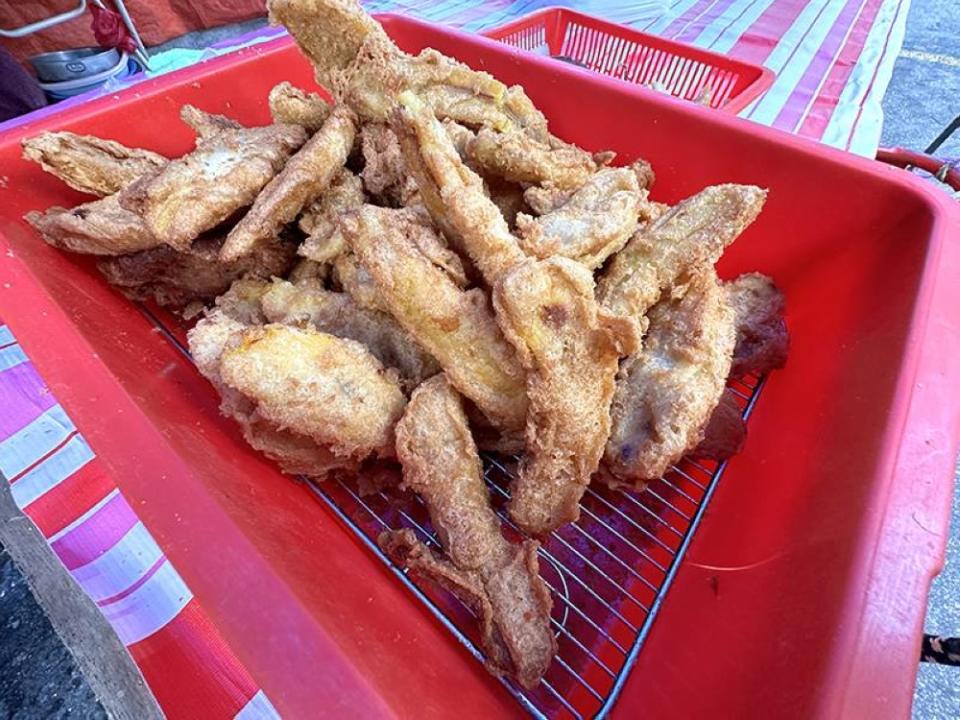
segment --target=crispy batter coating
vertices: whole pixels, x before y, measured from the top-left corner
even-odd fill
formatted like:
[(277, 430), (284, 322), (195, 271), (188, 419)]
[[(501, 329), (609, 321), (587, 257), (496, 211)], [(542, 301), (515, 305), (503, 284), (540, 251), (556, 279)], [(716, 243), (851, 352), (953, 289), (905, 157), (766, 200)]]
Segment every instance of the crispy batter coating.
[(254, 448), (278, 463), (282, 471), (291, 474), (323, 478), (331, 471), (342, 468), (355, 469), (358, 463), (350, 457), (338, 457), (329, 449), (307, 436), (288, 429), (283, 429), (260, 416), (254, 402), (235, 389), (225, 384), (220, 375), (221, 360), (225, 351), (239, 345), (248, 329), (246, 324), (228, 316), (220, 310), (215, 310), (199, 321), (187, 335), (192, 356), (199, 370), (217, 389), (221, 397), (221, 412), (238, 423), (247, 442)]
[(511, 235), (507, 222), (497, 207), (484, 192), (483, 181), (463, 163), (451, 140), (428, 106), (407, 91), (399, 97), (399, 104), (392, 126), (400, 139), (408, 166), (419, 187), (424, 205), (445, 236), (455, 248), (468, 255), (491, 287), (508, 270), (523, 260), (525, 256), (516, 239)]
[(199, 141), (196, 150), (167, 164), (149, 183), (133, 185), (138, 190), (123, 200), (124, 207), (143, 216), (147, 226), (157, 238), (177, 249), (186, 249), (194, 238), (224, 221), (236, 211), (251, 204), (259, 192), (280, 170), (287, 159), (306, 139), (306, 132), (300, 126), (284, 125), (236, 129), (224, 128)]
[(604, 456), (607, 467), (622, 483), (629, 484), (661, 477), (669, 467), (700, 442), (703, 429), (719, 401), (729, 374), (735, 339), (734, 314), (711, 266), (695, 269), (682, 297), (668, 292), (649, 312), (649, 328), (642, 351), (622, 360), (611, 410), (612, 428)]
[(219, 371), (223, 382), (255, 403), (258, 415), (277, 426), (309, 437), (339, 456), (360, 460), (370, 455), (389, 456), (393, 454), (393, 429), (405, 406), (404, 396), (395, 378), (360, 343), (310, 329), (272, 324), (247, 328), (238, 344), (222, 353)]
[(557, 649), (550, 625), (551, 597), (539, 575), (535, 541), (512, 544), (502, 536), (500, 523), (492, 509), (482, 475), (482, 467), (459, 396), (442, 374), (417, 388), (397, 429), (397, 453), (403, 466), (403, 486), (422, 495), (450, 562), (441, 560), (417, 540), (411, 530), (383, 533), (379, 542), (395, 561), (443, 585), (476, 610), (480, 620), (488, 668), (495, 674), (509, 674), (525, 687), (534, 687), (546, 671)]
[(337, 106), (330, 114), (326, 122), (289, 160), (280, 172), (273, 177), (256, 197), (254, 204), (239, 223), (231, 230), (221, 251), (223, 261), (235, 260), (251, 252), (259, 245), (275, 237), (282, 227), (293, 221), (306, 204), (317, 199), (342, 169), (352, 148), (356, 132), (355, 117), (348, 107)]
[[(373, 277), (366, 268), (359, 263), (355, 254), (348, 250), (337, 256), (333, 263), (333, 277), (334, 285), (350, 296), (356, 302), (358, 306), (366, 309), (390, 313), (389, 305), (382, 295)], [(342, 238), (342, 233), (337, 235)]]
[(599, 280), (597, 297), (608, 312), (633, 321), (635, 329), (627, 349), (633, 351), (639, 348), (644, 314), (657, 300), (664, 289), (672, 286), (679, 275), (691, 267), (715, 263), (725, 249), (758, 216), (766, 197), (766, 191), (754, 186), (728, 184), (709, 187), (680, 203), (654, 221), (641, 228), (621, 251), (615, 255)]
[(591, 274), (585, 267), (567, 258), (555, 257), (539, 261), (528, 259), (509, 272), (494, 289), (493, 302), (501, 326), (527, 372), (527, 392), (530, 404), (526, 428), (526, 448), (512, 492), (510, 516), (522, 530), (533, 535), (541, 535), (579, 517), (579, 501), (599, 463), (610, 431), (610, 406), (619, 359), (615, 339), (598, 311)]
[(329, 277), (330, 266), (324, 263), (318, 263), (308, 259), (302, 259), (291, 269), (286, 278), (291, 282), (296, 283), (307, 280), (315, 280), (323, 284)]
[(180, 109), (180, 118), (186, 124), (197, 134), (199, 140), (207, 139), (225, 131), (242, 129), (243, 125), (229, 117), (204, 111), (192, 105), (186, 104)]
[(783, 294), (768, 276), (758, 273), (749, 273), (740, 276), (733, 281), (723, 284), (729, 302), (735, 313), (737, 328), (737, 337), (731, 376), (738, 377), (748, 374), (762, 375), (785, 365), (789, 347), (789, 337), (784, 319), (785, 306)]
[(295, 244), (279, 240), (263, 245), (254, 253), (236, 261), (225, 263), (218, 260), (218, 253), (223, 243), (223, 236), (212, 235), (199, 238), (185, 251), (179, 251), (167, 246), (160, 246), (134, 253), (101, 260), (97, 266), (109, 283), (117, 287), (127, 296), (136, 300), (152, 299), (162, 306), (182, 307), (193, 301), (207, 302), (226, 291), (234, 280), (246, 276), (266, 278), (285, 274), (295, 262)]
[(498, 132), (484, 127), (466, 145), (466, 156), (485, 173), (498, 176), (510, 181), (539, 185), (547, 183), (558, 189), (574, 189), (580, 187), (597, 171), (598, 167), (591, 154), (575, 146), (559, 142), (554, 147), (522, 129), (505, 132)]
[(44, 171), (52, 174), (74, 189), (102, 197), (116, 193), (142, 176), (157, 170), (167, 163), (167, 158), (147, 150), (127, 147), (116, 141), (68, 132), (47, 132), (22, 140), (23, 158), (39, 164)]
[[(419, 214), (410, 209), (394, 210), (365, 205), (351, 220), (343, 223), (342, 229), (358, 260), (374, 280), (392, 315), (445, 370), (452, 384), (475, 404), (491, 422), (501, 429), (516, 430), (523, 426), (527, 408), (523, 372), (511, 347), (502, 336), (484, 293), (480, 289), (463, 290), (451, 276), (422, 251), (423, 240), (418, 240), (416, 235), (436, 233)], [(439, 239), (431, 238), (428, 243), (439, 243)]]
[(118, 193), (68, 209), (57, 206), (51, 207), (44, 212), (32, 211), (24, 216), (25, 220), (39, 232), (44, 241), (56, 248), (79, 253), (106, 256), (124, 255), (150, 249), (162, 244), (148, 229), (141, 216), (124, 208), (121, 201), (136, 188), (136, 184)]
[(331, 107), (319, 94), (305, 91), (294, 86), (286, 80), (271, 88), (268, 99), (271, 116), (275, 123), (299, 125), (305, 128), (308, 132), (313, 133), (320, 129), (330, 114)]
[(634, 173), (623, 168), (602, 170), (594, 174), (559, 207), (537, 218), (522, 214), (516, 219), (521, 245), (526, 252), (539, 258), (560, 255), (574, 259), (591, 269), (597, 268), (611, 255), (621, 250), (636, 230), (646, 193), (641, 193)]
[(364, 204), (366, 198), (360, 178), (344, 167), (337, 175), (326, 190), (305, 209), (299, 221), (299, 228), (309, 235), (300, 246), (299, 254), (318, 263), (329, 263), (346, 250), (344, 239), (338, 229), (341, 216), (357, 209)]
[(368, 123), (361, 128), (361, 146), (364, 159), (364, 167), (361, 173), (364, 185), (368, 192), (393, 206), (400, 207), (406, 206), (416, 199), (418, 192), (415, 180), (410, 176), (405, 163), (399, 141), (388, 125), (381, 123)]
[(383, 365), (398, 370), (405, 387), (412, 389), (440, 371), (439, 364), (413, 340), (411, 336), (388, 314), (360, 307), (349, 295), (325, 290), (317, 281), (306, 281), (296, 285), (282, 280), (274, 280), (261, 299), (262, 309), (267, 321), (273, 323), (310, 326), (320, 331), (362, 343)]

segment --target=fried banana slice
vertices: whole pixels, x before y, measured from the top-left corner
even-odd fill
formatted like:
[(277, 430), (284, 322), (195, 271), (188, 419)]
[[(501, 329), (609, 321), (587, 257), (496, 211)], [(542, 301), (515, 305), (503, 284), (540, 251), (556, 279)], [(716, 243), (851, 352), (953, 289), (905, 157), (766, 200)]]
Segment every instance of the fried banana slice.
[(220, 412), (238, 423), (245, 439), (251, 446), (276, 462), (284, 473), (323, 478), (333, 470), (357, 468), (358, 463), (349, 457), (338, 457), (329, 449), (307, 436), (288, 429), (283, 429), (259, 416), (254, 402), (235, 389), (226, 385), (220, 375), (221, 360), (225, 351), (241, 344), (248, 325), (217, 309), (202, 319), (188, 334), (188, 341), (192, 357), (202, 375), (214, 385), (221, 397)]
[(257, 245), (275, 237), (282, 227), (293, 221), (306, 204), (316, 199), (330, 184), (343, 167), (352, 148), (356, 132), (355, 117), (348, 107), (336, 106), (324, 124), (289, 160), (280, 172), (273, 177), (256, 197), (254, 204), (239, 223), (231, 230), (221, 251), (223, 261), (236, 260), (252, 251)]
[(225, 263), (217, 258), (223, 242), (223, 236), (199, 237), (186, 251), (179, 251), (164, 245), (126, 255), (102, 260), (96, 265), (108, 282), (121, 290), (126, 296), (136, 300), (153, 300), (164, 307), (182, 307), (193, 301), (208, 302), (227, 290), (235, 280), (244, 276), (266, 278), (287, 273), (295, 261), (295, 243), (278, 240), (262, 245), (253, 253), (238, 260)]
[(361, 128), (361, 148), (364, 159), (364, 169), (360, 172), (366, 191), (395, 207), (405, 207), (417, 198), (418, 192), (416, 183), (407, 170), (399, 141), (388, 125), (381, 123), (368, 123)]
[(620, 252), (615, 255), (599, 280), (597, 296), (606, 311), (636, 323), (629, 350), (639, 349), (643, 318), (646, 312), (658, 299), (663, 290), (672, 286), (679, 275), (691, 267), (715, 263), (725, 249), (758, 216), (766, 198), (766, 190), (753, 186), (728, 184), (709, 187), (680, 203), (654, 221), (640, 229)]
[(383, 365), (398, 371), (406, 388), (413, 389), (426, 379), (440, 372), (440, 365), (413, 340), (411, 336), (388, 314), (360, 307), (349, 295), (325, 290), (315, 280), (297, 284), (275, 279), (261, 298), (263, 314), (268, 322), (291, 325), (307, 325), (323, 332), (362, 343)]
[(118, 256), (150, 249), (162, 244), (148, 229), (141, 216), (124, 208), (122, 201), (129, 191), (125, 190), (70, 209), (54, 206), (43, 212), (33, 211), (24, 216), (25, 220), (38, 231), (45, 242), (54, 247), (78, 253), (105, 256)]
[(785, 306), (783, 294), (768, 276), (758, 273), (749, 273), (740, 276), (734, 280), (723, 284), (729, 302), (735, 313), (737, 332), (731, 375), (736, 378), (749, 374), (762, 375), (785, 365), (789, 347), (789, 337), (784, 319)]
[(510, 181), (541, 185), (546, 183), (556, 188), (570, 190), (580, 187), (599, 169), (591, 154), (573, 145), (557, 142), (554, 147), (522, 130), (499, 132), (483, 128), (466, 145), (466, 156), (474, 165), (487, 174), (498, 176)]
[(610, 407), (619, 357), (614, 337), (597, 307), (591, 273), (581, 265), (567, 258), (555, 257), (539, 261), (528, 259), (509, 272), (494, 289), (493, 301), (502, 330), (514, 347), (527, 374), (527, 393), (530, 405), (526, 427), (526, 454), (522, 459), (509, 508), (512, 520), (525, 532), (539, 536), (579, 517), (579, 501), (599, 463), (610, 431)]
[(207, 112), (187, 103), (180, 109), (180, 119), (195, 132), (199, 140), (208, 139), (225, 131), (238, 130), (243, 127), (240, 123), (226, 116)]
[(381, 294), (377, 284), (368, 270), (358, 262), (356, 255), (349, 250), (337, 256), (333, 263), (333, 276), (334, 284), (347, 294), (362, 308), (390, 314), (390, 308), (388, 303)]
[(523, 214), (517, 217), (517, 227), (521, 245), (527, 253), (540, 258), (559, 255), (577, 260), (590, 269), (596, 269), (611, 255), (621, 250), (637, 229), (639, 215), (644, 205), (646, 192), (641, 193), (634, 173), (627, 169), (604, 169), (592, 175), (563, 205), (538, 218)]
[[(393, 316), (444, 369), (454, 387), (471, 400), (496, 427), (510, 431), (523, 427), (527, 409), (524, 375), (513, 350), (501, 334), (484, 293), (480, 289), (463, 290), (445, 269), (437, 266), (420, 248), (424, 243), (417, 235), (437, 233), (414, 210), (394, 210), (365, 205), (358, 213), (342, 224), (342, 230), (361, 266), (369, 273)], [(439, 244), (439, 238), (433, 237), (426, 242)]]
[(405, 399), (397, 381), (361, 343), (309, 329), (271, 324), (252, 327), (245, 331), (239, 344), (226, 350), (221, 358), (219, 372), (224, 383), (255, 403), (257, 415), (276, 425), (309, 437), (338, 456), (360, 460), (372, 455), (386, 457), (393, 455), (394, 427), (404, 409)]
[(408, 166), (419, 187), (424, 206), (454, 248), (468, 255), (491, 287), (509, 270), (526, 258), (515, 237), (511, 235), (507, 222), (497, 207), (484, 192), (483, 181), (463, 163), (451, 140), (428, 106), (411, 93), (405, 92), (398, 97), (399, 105), (392, 126), (400, 139)]
[(299, 254), (317, 263), (329, 263), (345, 250), (345, 243), (338, 229), (341, 216), (356, 210), (364, 204), (366, 198), (360, 178), (345, 167), (339, 173), (324, 192), (305, 209), (298, 223), (301, 230), (309, 235), (300, 246)]
[(304, 127), (308, 132), (313, 133), (319, 130), (327, 119), (331, 110), (330, 105), (318, 94), (301, 90), (287, 81), (283, 81), (272, 88), (268, 96), (268, 103), (272, 119), (275, 123), (297, 125)]
[(680, 298), (669, 292), (649, 311), (649, 327), (642, 351), (624, 359), (621, 365), (611, 410), (612, 428), (604, 455), (605, 464), (621, 483), (634, 484), (661, 477), (669, 467), (700, 442), (702, 431), (719, 401), (729, 375), (736, 334), (734, 314), (712, 267), (693, 270), (685, 293)]
[(529, 689), (535, 686), (546, 671), (557, 649), (550, 625), (551, 596), (539, 575), (536, 541), (527, 540), (520, 544), (509, 543), (502, 534), (499, 520), (491, 508), (488, 491), (482, 478), (482, 467), (459, 396), (442, 374), (417, 388), (397, 429), (397, 453), (403, 466), (403, 487), (421, 494), (450, 562), (440, 559), (418, 541), (410, 529), (381, 534), (379, 542), (395, 561), (437, 582), (475, 609), (480, 619), (488, 669), (496, 675), (507, 674)]
[(167, 158), (147, 150), (127, 147), (116, 141), (68, 132), (47, 132), (22, 140), (23, 158), (39, 164), (44, 171), (52, 174), (76, 190), (102, 197), (116, 193), (141, 177), (157, 170), (167, 163)]
[(151, 233), (163, 242), (182, 251), (204, 231), (214, 228), (238, 210), (251, 204), (266, 184), (279, 172), (287, 158), (304, 143), (307, 134), (302, 127), (289, 125), (273, 125), (253, 128), (224, 128), (199, 141), (194, 151), (167, 164), (150, 182), (133, 185), (137, 190), (122, 201), (125, 208), (142, 215)]

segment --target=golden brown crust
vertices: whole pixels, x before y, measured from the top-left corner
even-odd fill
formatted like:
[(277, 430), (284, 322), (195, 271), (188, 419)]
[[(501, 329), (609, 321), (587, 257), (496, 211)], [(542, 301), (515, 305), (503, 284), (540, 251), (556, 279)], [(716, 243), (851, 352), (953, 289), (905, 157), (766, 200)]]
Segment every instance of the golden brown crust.
[(606, 169), (595, 173), (561, 205), (537, 218), (522, 214), (516, 220), (521, 245), (527, 253), (540, 258), (559, 255), (577, 260), (590, 269), (596, 269), (610, 256), (621, 250), (636, 230), (640, 211), (647, 195), (638, 188), (635, 174), (627, 169)]
[(597, 296), (606, 311), (633, 322), (636, 328), (628, 350), (639, 349), (644, 314), (657, 300), (663, 290), (672, 286), (680, 274), (692, 267), (715, 263), (725, 249), (758, 215), (765, 201), (766, 191), (754, 186), (728, 184), (709, 187), (680, 203), (654, 221), (641, 227), (622, 250), (614, 256), (598, 282)]
[(286, 163), (258, 194), (253, 205), (240, 222), (231, 230), (221, 251), (221, 258), (225, 261), (235, 260), (253, 251), (258, 245), (276, 237), (281, 228), (293, 221), (306, 204), (315, 200), (341, 171), (353, 145), (356, 131), (355, 116), (348, 108), (339, 105), (332, 112), (324, 124)]
[(283, 81), (272, 88), (268, 96), (268, 103), (273, 121), (279, 124), (289, 124), (302, 126), (309, 132), (313, 133), (320, 129), (330, 114), (331, 107), (319, 94), (305, 91), (292, 85), (288, 81)]
[(151, 233), (165, 243), (182, 250), (203, 232), (213, 228), (228, 218), (236, 211), (251, 204), (259, 192), (280, 170), (287, 159), (306, 139), (306, 132), (300, 126), (275, 125), (264, 127), (235, 129), (226, 128), (200, 140), (195, 151), (169, 163), (148, 183), (134, 185), (138, 188), (121, 202), (125, 208), (142, 215)]
[(47, 132), (22, 140), (23, 158), (39, 164), (43, 170), (54, 175), (74, 189), (102, 197), (116, 193), (144, 175), (156, 171), (167, 163), (167, 158), (148, 150), (127, 147), (116, 141), (64, 131), (60, 132)]
[(699, 443), (703, 429), (719, 401), (729, 374), (735, 339), (734, 316), (712, 267), (696, 271), (680, 298), (668, 292), (649, 312), (650, 323), (642, 351), (623, 360), (617, 377), (616, 390), (611, 408), (612, 427), (604, 456), (605, 464), (621, 482), (632, 483), (661, 477), (668, 468)]
[(344, 222), (343, 231), (359, 262), (374, 280), (391, 313), (425, 350), (436, 358), (454, 386), (474, 403), (497, 427), (511, 429), (522, 427), (526, 414), (526, 398), (523, 373), (512, 349), (501, 334), (484, 293), (479, 290), (462, 290), (451, 276), (424, 254), (415, 235), (436, 232), (410, 209), (396, 210), (366, 206), (349, 221)]
[(547, 183), (556, 188), (572, 190), (582, 186), (598, 169), (597, 164), (589, 153), (575, 146), (560, 143), (556, 148), (535, 138), (532, 133), (522, 130), (499, 132), (482, 128), (466, 145), (466, 156), (484, 173), (498, 176), (510, 181), (541, 185)]
[(539, 261), (528, 259), (513, 269), (494, 288), (493, 299), (501, 329), (517, 350), (518, 358), (527, 371), (527, 393), (530, 404), (526, 428), (526, 449), (512, 493), (509, 513), (516, 524), (529, 534), (542, 535), (579, 517), (579, 501), (599, 463), (610, 429), (610, 406), (619, 357), (613, 335), (598, 311), (591, 274), (585, 267), (567, 258), (555, 257)]

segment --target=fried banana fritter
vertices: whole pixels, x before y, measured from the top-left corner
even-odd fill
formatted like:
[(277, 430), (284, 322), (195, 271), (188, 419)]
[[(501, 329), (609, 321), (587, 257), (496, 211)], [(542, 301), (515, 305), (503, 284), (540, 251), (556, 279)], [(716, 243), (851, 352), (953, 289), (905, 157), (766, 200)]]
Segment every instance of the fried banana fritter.
[(388, 303), (381, 294), (377, 284), (373, 277), (365, 267), (359, 263), (355, 254), (348, 250), (337, 256), (333, 263), (333, 276), (334, 285), (347, 294), (356, 302), (358, 306), (366, 309), (390, 313), (390, 308)]
[[(524, 375), (513, 350), (503, 337), (484, 293), (480, 289), (463, 290), (446, 270), (434, 263), (420, 248), (425, 242), (415, 236), (436, 233), (417, 212), (409, 209), (394, 210), (365, 205), (351, 220), (343, 223), (342, 230), (360, 264), (374, 280), (392, 315), (443, 368), (454, 386), (474, 403), (495, 426), (507, 430), (517, 430), (523, 426), (527, 408)], [(435, 237), (426, 242), (440, 243)]]
[(579, 517), (579, 501), (600, 461), (610, 430), (610, 408), (619, 356), (614, 338), (597, 309), (591, 273), (580, 264), (565, 258), (555, 257), (539, 261), (528, 259), (509, 272), (494, 289), (493, 300), (499, 322), (527, 372), (527, 390), (530, 406), (526, 429), (526, 448), (511, 495), (510, 516), (522, 530), (533, 535), (543, 534)]
[(338, 229), (341, 216), (357, 209), (364, 204), (366, 198), (360, 178), (345, 167), (337, 175), (326, 190), (305, 209), (299, 221), (299, 228), (309, 235), (300, 246), (299, 254), (318, 263), (329, 263), (345, 251), (345, 243)]
[(479, 617), (488, 667), (496, 675), (506, 674), (517, 679), (524, 687), (534, 687), (549, 667), (557, 647), (550, 625), (551, 597), (539, 574), (536, 542), (510, 543), (503, 537), (498, 519), (491, 507), (479, 457), (458, 395), (444, 375), (439, 375), (417, 388), (397, 429), (397, 452), (403, 467), (403, 487), (421, 494), (450, 562), (437, 558), (409, 529), (381, 534), (379, 543), (395, 561), (449, 589), (473, 608)]
[(285, 81), (273, 87), (269, 93), (268, 100), (271, 116), (275, 123), (297, 125), (304, 127), (308, 132), (313, 133), (320, 129), (329, 116), (331, 109), (329, 104), (316, 93), (306, 92)]
[(237, 121), (225, 116), (204, 111), (192, 105), (187, 104), (181, 107), (180, 114), (180, 119), (195, 132), (199, 141), (210, 138), (225, 131), (242, 129), (242, 125)]
[(769, 277), (759, 273), (749, 273), (740, 276), (734, 280), (723, 284), (729, 302), (735, 313), (737, 332), (731, 375), (737, 377), (749, 374), (762, 375), (785, 365), (789, 347), (789, 337), (784, 319), (785, 306), (783, 295)]
[(646, 480), (660, 478), (669, 467), (700, 442), (703, 429), (721, 397), (730, 369), (736, 334), (734, 315), (712, 267), (693, 270), (684, 294), (680, 298), (670, 291), (649, 311), (649, 328), (642, 351), (622, 360), (611, 410), (612, 428), (604, 456), (606, 466), (623, 484), (641, 484)]
[(272, 324), (252, 327), (244, 332), (239, 344), (226, 350), (221, 358), (219, 372), (223, 382), (254, 402), (259, 416), (276, 425), (309, 437), (338, 456), (360, 460), (371, 455), (393, 456), (394, 427), (405, 407), (405, 399), (397, 381), (362, 344), (310, 329)]
[(639, 215), (644, 205), (646, 192), (641, 194), (635, 174), (628, 169), (604, 169), (594, 174), (559, 207), (537, 218), (522, 214), (518, 216), (517, 223), (521, 245), (527, 253), (540, 258), (559, 255), (577, 260), (590, 269), (598, 268), (608, 257), (621, 250), (637, 229)]
[(167, 163), (167, 158), (147, 150), (127, 147), (115, 141), (69, 132), (46, 132), (22, 141), (23, 157), (39, 164), (44, 171), (52, 174), (76, 190), (102, 197), (114, 194), (146, 174), (157, 171)]
[(224, 128), (200, 140), (193, 152), (170, 162), (148, 183), (134, 185), (139, 189), (124, 200), (124, 207), (143, 216), (151, 233), (163, 242), (183, 251), (200, 234), (215, 227), (237, 211), (251, 204), (265, 185), (279, 172), (289, 156), (306, 141), (306, 131), (298, 126), (284, 125), (250, 128)]
[(361, 343), (385, 366), (397, 370), (405, 386), (411, 389), (441, 370), (437, 361), (421, 348), (405, 330), (388, 314), (360, 307), (349, 295), (326, 290), (316, 281), (306, 281), (297, 285), (281, 280), (274, 280), (260, 300), (264, 316), (268, 322), (293, 325), (306, 325), (335, 336), (354, 340)]
[(630, 343), (630, 351), (639, 348), (643, 319), (646, 312), (658, 299), (663, 290), (673, 285), (677, 277), (690, 267), (715, 263), (725, 249), (758, 216), (766, 197), (766, 191), (754, 186), (727, 184), (709, 187), (675, 206), (656, 220), (640, 229), (620, 252), (615, 255), (599, 280), (597, 297), (607, 311), (635, 323), (635, 331)]
[(388, 125), (381, 123), (367, 123), (361, 130), (361, 146), (364, 159), (364, 167), (361, 173), (364, 186), (370, 194), (382, 199), (392, 206), (403, 207), (415, 200), (418, 194), (416, 182), (408, 172), (399, 141)]
[(241, 344), (249, 326), (217, 309), (200, 321), (187, 335), (191, 354), (199, 370), (217, 389), (221, 397), (221, 412), (238, 423), (246, 440), (252, 447), (278, 463), (282, 471), (290, 474), (305, 475), (322, 479), (333, 470), (356, 468), (358, 464), (353, 458), (336, 456), (330, 449), (307, 436), (289, 429), (284, 429), (260, 416), (255, 402), (225, 383), (220, 375), (221, 361), (225, 351)]
[(546, 184), (559, 189), (571, 190), (580, 187), (599, 169), (591, 154), (575, 146), (559, 143), (554, 147), (523, 130), (499, 132), (484, 127), (466, 144), (466, 155), (473, 164), (485, 173), (498, 176), (510, 181), (539, 185)]
[(126, 189), (118, 193), (68, 209), (56, 206), (48, 208), (45, 212), (32, 211), (23, 217), (38, 231), (45, 242), (56, 248), (78, 253), (106, 256), (115, 256), (147, 250), (162, 244), (148, 229), (141, 216), (124, 208), (122, 202), (131, 190)]
[(314, 200), (323, 192), (342, 169), (352, 148), (356, 132), (355, 117), (350, 109), (339, 105), (332, 111), (324, 124), (289, 160), (256, 197), (254, 204), (239, 223), (230, 231), (220, 255), (224, 261), (236, 260), (252, 251), (257, 245), (273, 238), (286, 225), (294, 220), (306, 204)]
[(400, 139), (408, 166), (419, 187), (424, 206), (454, 248), (468, 255), (491, 287), (511, 268), (523, 260), (525, 256), (516, 239), (511, 234), (507, 222), (497, 207), (485, 194), (482, 179), (464, 164), (449, 137), (428, 106), (407, 91), (399, 97), (399, 105), (392, 126)]
[(116, 286), (127, 296), (136, 300), (153, 300), (164, 307), (182, 307), (193, 301), (208, 302), (227, 290), (235, 280), (244, 276), (264, 278), (285, 274), (295, 262), (295, 243), (275, 240), (258, 248), (255, 252), (236, 261), (224, 263), (217, 258), (223, 243), (223, 236), (212, 235), (199, 238), (187, 250), (179, 251), (164, 245), (126, 255), (101, 260), (97, 266), (110, 284)]

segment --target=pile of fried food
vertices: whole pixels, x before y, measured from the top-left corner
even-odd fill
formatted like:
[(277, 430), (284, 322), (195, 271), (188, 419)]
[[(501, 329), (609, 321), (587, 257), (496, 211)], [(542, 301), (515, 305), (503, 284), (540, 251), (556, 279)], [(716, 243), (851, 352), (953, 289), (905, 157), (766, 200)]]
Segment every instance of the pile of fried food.
[[(764, 373), (784, 363), (787, 345), (782, 296), (767, 277), (753, 273), (722, 283), (713, 267), (727, 246), (758, 216), (767, 194), (758, 187), (728, 184), (708, 188), (670, 208), (648, 199), (655, 175), (644, 161), (615, 168), (613, 153), (592, 154), (555, 138), (525, 93), (428, 49), (414, 57), (400, 51), (354, 0), (272, 0), (271, 18), (289, 28), (334, 101), (281, 83), (270, 92), (271, 126), (253, 127), (185, 105), (180, 117), (197, 135), (196, 149), (175, 160), (107, 140), (60, 131), (25, 140), (23, 154), (73, 187), (101, 198), (70, 209), (56, 207), (26, 217), (48, 244), (97, 257), (105, 279), (131, 297), (204, 315), (188, 334), (194, 361), (222, 396), (222, 411), (239, 424), (247, 441), (290, 473), (319, 477), (400, 461), (403, 488), (422, 495), (447, 557), (438, 557), (408, 530), (384, 533), (379, 542), (394, 560), (450, 590), (476, 609), (490, 669), (532, 688), (545, 673), (557, 648), (550, 624), (551, 598), (538, 574), (537, 539), (578, 517), (580, 499), (590, 482), (639, 489), (688, 453), (721, 459), (739, 450), (745, 434), (739, 407), (725, 388), (728, 377)], [(518, 545), (505, 539), (484, 482), (478, 449), (521, 454), (508, 515), (531, 538)]]

